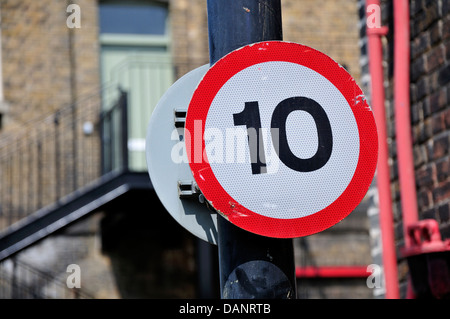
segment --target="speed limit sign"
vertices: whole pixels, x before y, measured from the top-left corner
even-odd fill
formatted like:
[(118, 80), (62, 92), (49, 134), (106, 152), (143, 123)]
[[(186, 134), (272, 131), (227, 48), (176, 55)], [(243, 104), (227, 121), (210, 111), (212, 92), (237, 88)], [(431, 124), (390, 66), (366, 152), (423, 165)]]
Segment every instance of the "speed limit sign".
[(360, 203), (370, 186), (376, 167), (378, 144), (374, 118), (361, 90), (345, 69), (325, 54), (306, 46), (294, 43), (275, 41), (267, 41), (246, 46), (228, 54), (211, 67), (200, 82), (190, 102), (185, 123), (186, 149), (190, 167), (197, 185), (211, 206), (232, 223), (250, 232), (269, 237), (288, 238), (304, 236), (319, 232), (332, 226), (342, 220)]

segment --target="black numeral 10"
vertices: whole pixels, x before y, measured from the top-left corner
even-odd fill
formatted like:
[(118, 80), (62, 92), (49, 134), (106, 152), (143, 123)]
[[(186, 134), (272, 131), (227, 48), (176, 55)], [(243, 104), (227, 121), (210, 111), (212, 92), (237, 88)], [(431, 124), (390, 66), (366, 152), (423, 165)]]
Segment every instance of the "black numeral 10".
[[(296, 171), (303, 172), (309, 172), (319, 169), (325, 165), (329, 159), (331, 155), (333, 144), (332, 133), (330, 123), (326, 113), (319, 103), (313, 100), (305, 97), (291, 97), (280, 102), (276, 107), (272, 115), (271, 124), (271, 129), (278, 129), (278, 136), (271, 135), (275, 150), (281, 161), (288, 167)], [(288, 144), (286, 128), (286, 123), (288, 115), (294, 111), (304, 111), (309, 113), (313, 118), (317, 127), (318, 137), (318, 147), (316, 153), (311, 157), (306, 159), (300, 158), (293, 154)], [(261, 122), (258, 101), (246, 102), (243, 111), (233, 115), (234, 125), (246, 125), (250, 141), (250, 133), (256, 134), (253, 143), (249, 143), (252, 174), (257, 174), (266, 173), (266, 163), (264, 146), (261, 140)]]

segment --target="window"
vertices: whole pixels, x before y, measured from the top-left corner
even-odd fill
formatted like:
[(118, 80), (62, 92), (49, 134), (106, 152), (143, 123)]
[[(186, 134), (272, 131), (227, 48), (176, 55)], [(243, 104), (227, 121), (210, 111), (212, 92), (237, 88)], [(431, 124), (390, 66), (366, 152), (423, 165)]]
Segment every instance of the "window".
[(166, 21), (168, 14), (168, 7), (155, 4), (144, 4), (105, 3), (99, 5), (100, 25), (100, 33), (103, 34), (107, 33), (118, 34), (133, 34), (156, 35), (164, 35), (167, 33), (166, 26)]
[[(101, 52), (100, 62), (102, 83), (114, 84), (128, 93), (128, 128), (127, 137), (129, 170), (143, 172), (147, 170), (145, 155), (145, 137), (147, 125), (153, 110), (161, 96), (170, 86), (173, 82), (173, 70), (171, 60), (170, 47), (169, 16), (168, 3), (144, 0), (139, 1), (122, 0), (102, 1), (99, 5), (99, 21)], [(117, 97), (115, 94), (104, 94), (102, 101), (104, 110), (109, 109), (115, 105)], [(120, 163), (120, 155), (111, 153), (114, 157), (110, 163)], [(116, 135), (120, 133), (120, 127), (112, 127)], [(114, 149), (121, 149), (117, 144)]]

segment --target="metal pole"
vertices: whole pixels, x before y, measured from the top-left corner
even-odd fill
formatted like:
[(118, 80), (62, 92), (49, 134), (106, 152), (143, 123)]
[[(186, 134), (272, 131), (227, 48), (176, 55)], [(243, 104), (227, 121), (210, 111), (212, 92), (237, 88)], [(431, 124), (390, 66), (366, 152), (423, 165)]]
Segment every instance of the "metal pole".
[[(254, 298), (287, 298), (291, 299), (296, 297), (296, 288), (295, 269), (292, 239), (274, 239), (253, 234), (235, 226), (220, 216), (218, 222), (218, 242), (221, 297), (225, 299)], [(207, 0), (210, 59), (211, 65), (228, 53), (242, 46), (257, 42), (271, 40), (282, 40), (281, 5), (280, 0)]]
[[(376, 180), (378, 189), (380, 213), (379, 214), (382, 243), (382, 256), (386, 288), (386, 298), (391, 299), (398, 299), (399, 297), (397, 260), (394, 231), (394, 221), (392, 207), (392, 201), (390, 185), (390, 176), (388, 160), (389, 156), (389, 151), (387, 141), (387, 135), (385, 106), (384, 73), (382, 63), (383, 57), (382, 36), (386, 35), (388, 31), (387, 27), (383, 27), (373, 28), (367, 27), (367, 33), (369, 49), (369, 70), (371, 78), (371, 99), (378, 131), (379, 143), (377, 174)], [(380, 7), (380, 0), (368, 0), (366, 3), (366, 13), (368, 14), (370, 6)], [(381, 20), (381, 12), (379, 17)]]

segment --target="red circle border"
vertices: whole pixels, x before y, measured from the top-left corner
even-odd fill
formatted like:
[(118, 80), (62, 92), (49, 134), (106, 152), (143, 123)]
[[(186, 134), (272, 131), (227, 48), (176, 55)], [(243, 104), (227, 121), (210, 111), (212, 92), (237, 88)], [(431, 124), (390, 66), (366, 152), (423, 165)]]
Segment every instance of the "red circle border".
[(230, 53), (215, 63), (204, 76), (194, 93), (189, 106), (184, 129), (191, 133), (191, 141), (195, 140), (194, 121), (201, 120), (201, 128), (202, 154), (205, 154), (205, 143), (203, 136), (207, 116), (211, 103), (220, 89), (232, 76), (250, 66), (268, 61), (281, 61), (299, 64), (309, 68), (319, 73), (333, 83), (345, 98), (352, 110), (358, 126), (360, 145), (359, 159), (353, 177), (344, 192), (332, 203), (327, 207), (308, 216), (292, 219), (280, 219), (263, 216), (242, 206), (225, 191), (216, 178), (207, 160), (202, 156), (201, 162), (194, 162), (192, 154), (193, 147), (190, 142), (185, 143), (190, 167), (196, 182), (205, 197), (217, 211), (235, 225), (246, 230), (263, 236), (281, 238), (290, 238), (306, 236), (322, 231), (336, 224), (349, 215), (364, 197), (372, 181), (376, 168), (378, 149), (378, 139), (375, 121), (372, 112), (361, 90), (351, 75), (336, 62), (326, 55), (312, 48), (300, 44), (280, 41), (266, 41), (245, 46)]

